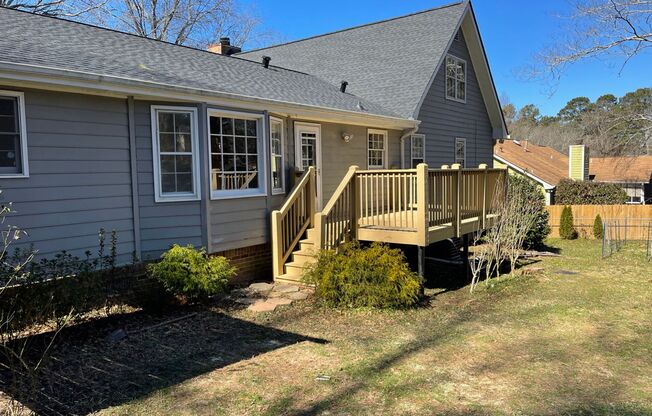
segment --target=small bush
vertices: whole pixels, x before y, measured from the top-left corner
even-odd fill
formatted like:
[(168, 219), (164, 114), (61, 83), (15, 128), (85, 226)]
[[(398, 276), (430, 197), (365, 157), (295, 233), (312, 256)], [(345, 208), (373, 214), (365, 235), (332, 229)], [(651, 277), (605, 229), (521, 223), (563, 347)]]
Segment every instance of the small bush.
[(184, 246), (174, 245), (163, 254), (160, 262), (148, 265), (148, 269), (152, 276), (162, 282), (165, 288), (173, 294), (184, 296), (191, 300), (197, 300), (225, 292), (230, 278), (234, 276), (236, 270), (225, 257), (213, 257), (207, 256), (205, 249), (196, 250), (192, 245)]
[(628, 198), (626, 192), (619, 186), (615, 184), (586, 181), (577, 181), (569, 179), (564, 179), (560, 181), (555, 190), (555, 203), (559, 205), (613, 205), (624, 204)]
[(561, 238), (566, 239), (576, 239), (578, 236), (578, 234), (574, 227), (574, 223), (572, 211), (570, 206), (565, 206), (562, 211), (560, 219), (560, 228), (559, 232)]
[(358, 307), (399, 308), (411, 306), (418, 302), (421, 283), (421, 278), (409, 268), (402, 251), (379, 244), (374, 244), (367, 248), (362, 248), (356, 243), (346, 243), (337, 252), (324, 250), (319, 254), (317, 262), (308, 269), (304, 278), (307, 283), (315, 285), (315, 297), (329, 307)]
[(593, 226), (593, 234), (596, 239), (602, 239), (603, 235), (603, 225), (602, 220), (600, 215), (598, 214), (595, 218)]

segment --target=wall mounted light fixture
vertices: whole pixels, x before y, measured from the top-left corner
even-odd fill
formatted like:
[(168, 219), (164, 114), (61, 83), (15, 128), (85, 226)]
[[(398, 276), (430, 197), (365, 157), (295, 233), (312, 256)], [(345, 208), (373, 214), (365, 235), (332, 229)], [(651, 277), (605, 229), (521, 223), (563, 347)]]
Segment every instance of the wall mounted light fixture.
[(342, 133), (342, 140), (346, 143), (348, 143), (352, 141), (355, 135), (348, 133), (344, 132), (346, 133)]

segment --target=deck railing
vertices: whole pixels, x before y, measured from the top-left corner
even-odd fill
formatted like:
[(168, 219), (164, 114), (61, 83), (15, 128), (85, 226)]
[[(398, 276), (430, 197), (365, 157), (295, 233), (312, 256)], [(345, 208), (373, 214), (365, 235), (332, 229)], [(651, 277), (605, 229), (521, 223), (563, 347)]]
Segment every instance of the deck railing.
[(349, 170), (332, 196), (325, 206), (321, 213), (317, 213), (315, 217), (315, 227), (317, 234), (316, 238), (320, 248), (329, 249), (335, 248), (347, 241), (355, 239), (357, 227), (357, 219), (359, 215), (356, 195), (359, 194), (357, 187), (356, 178), (357, 166), (352, 166)]
[(283, 274), (283, 268), (286, 261), (307, 229), (312, 226), (315, 216), (316, 189), (315, 172), (314, 167), (309, 167), (289, 195), (281, 208), (272, 212), (272, 231), (273, 273), (275, 278)]
[(359, 193), (358, 197), (360, 208), (359, 225), (386, 228), (417, 229), (417, 171), (413, 168), (403, 170), (369, 170), (356, 172)]
[[(315, 222), (318, 229), (320, 248), (330, 249), (335, 248), (345, 241), (356, 238), (361, 229), (382, 232), (391, 241), (390, 232), (414, 233), (402, 237), (400, 241), (412, 241), (420, 245), (428, 245), (429, 230), (439, 227), (446, 227), (453, 230), (453, 236), (460, 236), (468, 231), (469, 227), (476, 229), (485, 228), (488, 216), (494, 212), (498, 184), (505, 174), (505, 169), (488, 169), (485, 164), (476, 169), (461, 169), (459, 165), (445, 166), (440, 169), (428, 169), (427, 165), (421, 163), (416, 169), (360, 170), (355, 166), (351, 167), (321, 214), (317, 213)], [(469, 220), (477, 220), (470, 226), (462, 226)]]

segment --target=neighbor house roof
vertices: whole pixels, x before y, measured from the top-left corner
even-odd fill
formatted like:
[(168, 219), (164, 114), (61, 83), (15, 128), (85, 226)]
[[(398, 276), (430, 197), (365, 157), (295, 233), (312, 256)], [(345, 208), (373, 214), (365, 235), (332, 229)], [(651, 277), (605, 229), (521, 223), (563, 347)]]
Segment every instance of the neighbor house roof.
[(72, 78), (79, 77), (91, 78), (99, 82), (116, 82), (188, 90), (221, 97), (249, 99), (337, 110), (361, 114), (381, 116), (402, 119), (396, 113), (366, 99), (347, 93), (341, 93), (337, 87), (315, 76), (274, 66), (266, 69), (259, 63), (235, 57), (228, 57), (200, 50), (145, 38), (99, 27), (4, 8), (0, 8), (0, 79), (3, 72), (33, 72)]
[(590, 157), (590, 163), (589, 172), (594, 181), (605, 182), (633, 182), (648, 183), (652, 178), (652, 155), (645, 155), (643, 156), (600, 157)]
[(458, 29), (462, 27), (473, 61), (473, 65), (478, 77), (494, 128), (499, 128), (503, 138), (507, 134), (488, 66), (471, 7), (468, 0), (424, 11), (265, 48), (239, 53), (242, 57), (257, 60), (263, 55), (270, 56), (273, 62), (279, 65), (316, 75), (338, 86), (342, 80), (349, 82), (348, 91), (377, 103), (403, 116), (416, 118), (423, 99), (429, 88)]
[(505, 140), (494, 145), (494, 156), (501, 161), (507, 162), (506, 163), (551, 186), (556, 186), (562, 178), (568, 178), (568, 156), (561, 153), (549, 147), (536, 145), (525, 141)]

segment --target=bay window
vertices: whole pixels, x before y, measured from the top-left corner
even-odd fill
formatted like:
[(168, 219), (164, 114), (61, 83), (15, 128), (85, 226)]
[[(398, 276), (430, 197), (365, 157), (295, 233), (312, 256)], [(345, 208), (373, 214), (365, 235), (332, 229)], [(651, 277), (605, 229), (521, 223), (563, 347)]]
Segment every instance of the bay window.
[(156, 202), (196, 200), (200, 198), (198, 145), (197, 130), (197, 110), (193, 108), (161, 106), (152, 106), (152, 141), (154, 169), (155, 198)]
[(270, 130), (271, 168), (272, 193), (276, 194), (282, 194), (285, 192), (284, 177), (284, 156), (285, 138), (282, 119), (270, 118)]
[(27, 139), (25, 121), (24, 95), (20, 92), (10, 91), (0, 91), (0, 177), (25, 177), (29, 176), (27, 158)]
[(264, 147), (260, 139), (264, 136), (262, 129), (262, 116), (253, 114), (209, 111), (211, 193), (214, 198), (254, 195), (265, 195), (264, 178), (261, 174), (264, 166)]

